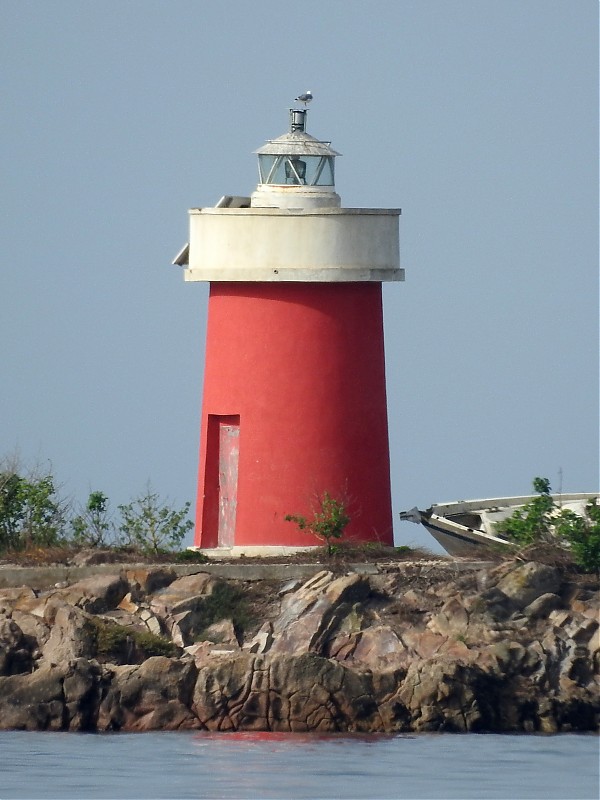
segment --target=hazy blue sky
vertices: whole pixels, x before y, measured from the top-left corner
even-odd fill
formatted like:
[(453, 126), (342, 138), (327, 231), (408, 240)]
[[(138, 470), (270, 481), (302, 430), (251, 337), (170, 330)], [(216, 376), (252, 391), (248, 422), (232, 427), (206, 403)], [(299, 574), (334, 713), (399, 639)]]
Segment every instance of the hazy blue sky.
[[(250, 194), (257, 182), (254, 148), (287, 130), (287, 110), (298, 91), (313, 90), (308, 130), (338, 149), (337, 186), (344, 206), (401, 207), (401, 258), (407, 282), (384, 286), (392, 480), (395, 511), (456, 499), (528, 493), (533, 476), (545, 476), (568, 492), (598, 489), (598, 304), (597, 101), (598, 7), (596, 0), (328, 0), (229, 2), (151, 1), (35, 2), (3, 0), (0, 51), (3, 91), (0, 296), (1, 456), (18, 448), (26, 464), (51, 462), (65, 493), (82, 502), (92, 488), (106, 491), (115, 507), (139, 492), (149, 478), (157, 490), (179, 503), (195, 496), (207, 286), (184, 283), (180, 269), (169, 264), (188, 236), (187, 208), (214, 204), (222, 194)], [(396, 542), (430, 543), (428, 535), (415, 525), (397, 523)]]

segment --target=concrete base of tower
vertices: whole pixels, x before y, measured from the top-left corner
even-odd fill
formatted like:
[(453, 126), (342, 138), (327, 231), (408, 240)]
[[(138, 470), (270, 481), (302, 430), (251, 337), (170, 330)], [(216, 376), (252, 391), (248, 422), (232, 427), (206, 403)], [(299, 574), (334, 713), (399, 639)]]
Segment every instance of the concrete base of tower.
[(313, 546), (246, 546), (221, 547), (213, 548), (203, 548), (194, 546), (186, 548), (189, 550), (199, 552), (213, 560), (220, 560), (245, 557), (280, 557), (293, 556), (304, 553), (310, 553), (321, 548)]

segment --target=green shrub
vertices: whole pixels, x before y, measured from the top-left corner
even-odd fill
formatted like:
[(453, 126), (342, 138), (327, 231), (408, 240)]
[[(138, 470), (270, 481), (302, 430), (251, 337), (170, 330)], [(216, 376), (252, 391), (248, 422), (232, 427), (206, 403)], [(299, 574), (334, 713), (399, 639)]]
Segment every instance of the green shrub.
[(90, 493), (84, 510), (71, 520), (72, 536), (75, 544), (88, 547), (99, 547), (106, 546), (110, 539), (114, 538), (114, 525), (111, 520), (108, 509), (108, 497), (98, 490)]
[(156, 656), (163, 656), (172, 657), (178, 654), (180, 651), (178, 647), (167, 639), (161, 636), (148, 632), (134, 632), (134, 639), (136, 644), (147, 657)]
[(333, 540), (342, 538), (345, 528), (351, 522), (344, 502), (333, 497), (326, 491), (318, 499), (318, 507), (311, 520), (299, 515), (286, 514), (285, 520), (296, 523), (300, 530), (304, 530), (325, 542), (328, 556), (332, 556), (338, 549)]
[(10, 549), (21, 550), (30, 547), (54, 547), (65, 541), (66, 504), (58, 498), (53, 476), (49, 473), (41, 475), (33, 474), (28, 477), (21, 476), (15, 469), (8, 467), (0, 472), (0, 552)]
[(120, 530), (126, 542), (145, 554), (155, 555), (178, 549), (187, 532), (193, 528), (193, 522), (187, 518), (191, 503), (186, 503), (182, 509), (178, 510), (163, 502), (158, 495), (148, 486), (145, 492), (130, 503), (118, 507), (122, 517)]
[(176, 562), (187, 563), (208, 563), (210, 560), (207, 555), (199, 551), (186, 549), (177, 553), (176, 558)]
[[(0, 553), (71, 546), (127, 548), (146, 555), (158, 555), (179, 550), (185, 536), (193, 527), (193, 522), (187, 518), (191, 503), (186, 503), (183, 508), (177, 509), (162, 500), (148, 485), (146, 491), (129, 503), (118, 507), (121, 515), (120, 525), (116, 524), (109, 511), (108, 497), (101, 491), (91, 492), (85, 505), (76, 515), (70, 515), (67, 503), (58, 496), (54, 477), (50, 471), (41, 471), (38, 467), (23, 476), (18, 457), (0, 457)], [(200, 554), (181, 556), (182, 561), (202, 563), (206, 557)]]
[(576, 564), (587, 572), (600, 571), (600, 506), (595, 499), (589, 501), (586, 506), (586, 517), (581, 517), (568, 510), (562, 511), (555, 524), (556, 533), (560, 538), (565, 540), (570, 544)]
[(97, 618), (93, 622), (96, 647), (96, 655), (101, 658), (112, 659), (118, 662), (135, 663), (140, 660), (154, 656), (164, 656), (171, 657), (175, 656), (180, 652), (179, 648), (167, 639), (149, 632), (145, 632)]
[(544, 543), (550, 543), (570, 549), (574, 563), (584, 571), (591, 572), (600, 570), (600, 508), (597, 497), (587, 503), (584, 516), (577, 515), (570, 510), (560, 509), (551, 496), (550, 483), (546, 478), (534, 478), (533, 489), (539, 494), (522, 508), (517, 510), (508, 518), (497, 524), (496, 530), (521, 546)]
[(555, 505), (550, 493), (550, 484), (548, 480), (543, 478), (535, 478), (533, 482), (533, 488), (539, 495), (521, 509), (517, 509), (510, 517), (497, 524), (497, 530), (520, 545), (524, 546), (545, 540), (553, 536), (552, 529), (552, 514), (555, 509)]
[[(215, 585), (211, 594), (203, 598), (201, 610), (202, 614), (202, 624), (206, 628), (216, 622), (231, 618), (236, 634), (241, 635), (248, 628), (252, 621), (245, 595), (239, 588), (224, 582)], [(203, 635), (199, 634), (197, 638), (201, 639)]]

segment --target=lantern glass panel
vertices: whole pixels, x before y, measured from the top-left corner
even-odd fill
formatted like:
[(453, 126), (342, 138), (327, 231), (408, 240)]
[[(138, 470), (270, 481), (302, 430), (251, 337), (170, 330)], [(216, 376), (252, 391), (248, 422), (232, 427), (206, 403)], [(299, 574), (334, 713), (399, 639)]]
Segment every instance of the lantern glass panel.
[(329, 156), (291, 155), (259, 155), (259, 170), (260, 180), (262, 184), (285, 185), (334, 186), (334, 170), (333, 157)]

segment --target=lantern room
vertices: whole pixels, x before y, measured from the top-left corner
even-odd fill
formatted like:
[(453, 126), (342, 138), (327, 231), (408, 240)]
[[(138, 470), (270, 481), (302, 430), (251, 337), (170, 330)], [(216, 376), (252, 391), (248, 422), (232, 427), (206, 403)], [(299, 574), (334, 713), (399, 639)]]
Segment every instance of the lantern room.
[(330, 142), (318, 140), (306, 132), (306, 110), (290, 109), (290, 131), (274, 140), (270, 140), (258, 150), (259, 184), (252, 195), (251, 202), (252, 207), (272, 207), (295, 208), (318, 207), (340, 207), (341, 201), (335, 190), (335, 157), (341, 155), (330, 147)]

